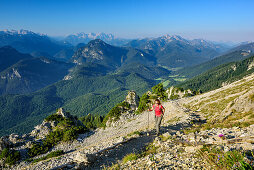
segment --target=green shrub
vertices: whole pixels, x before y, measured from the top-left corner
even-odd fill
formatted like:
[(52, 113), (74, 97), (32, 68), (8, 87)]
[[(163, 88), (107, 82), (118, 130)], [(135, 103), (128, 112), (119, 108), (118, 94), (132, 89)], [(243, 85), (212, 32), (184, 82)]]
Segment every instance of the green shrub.
[(50, 149), (61, 141), (68, 141), (76, 139), (79, 133), (80, 134), (86, 132), (87, 130), (85, 127), (81, 126), (73, 126), (65, 129), (58, 129), (49, 133), (43, 141), (42, 144), (33, 144), (33, 146), (29, 149), (28, 153), (30, 157), (33, 157), (38, 155), (47, 153)]
[(1, 153), (0, 155), (0, 159), (6, 158), (9, 154), (10, 150), (8, 148), (4, 148)]
[(138, 108), (138, 112), (136, 113), (140, 113), (148, 109), (149, 107), (148, 103), (150, 102), (149, 99), (149, 94), (148, 96), (145, 92), (145, 95), (144, 93), (140, 100)]
[(91, 129), (95, 129), (102, 126), (102, 121), (103, 123), (104, 116), (99, 115), (95, 115), (89, 114), (88, 115), (81, 117), (80, 120), (84, 125), (86, 128)]
[(116, 105), (119, 107), (122, 107), (127, 110), (130, 109), (130, 104), (124, 101)]
[(20, 152), (18, 151), (8, 149), (10, 148), (7, 148), (3, 149), (3, 150), (0, 155), (0, 159), (4, 159), (4, 163), (9, 165), (13, 165), (17, 163), (16, 162), (20, 160), (21, 156), (20, 157)]
[(102, 126), (106, 127), (106, 122), (110, 119), (112, 119), (112, 121), (116, 121), (119, 120), (120, 117), (123, 111), (128, 110), (130, 107), (128, 103), (126, 102), (122, 102), (118, 104), (111, 109), (108, 113), (103, 120), (102, 125)]
[(31, 160), (29, 160), (33, 162), (33, 163), (37, 162), (51, 158), (59, 156), (64, 154), (63, 150), (56, 150), (58, 151), (54, 151), (43, 157), (37, 159)]
[(179, 95), (175, 95), (173, 93), (170, 97), (171, 100), (174, 100), (179, 99)]
[(33, 144), (32, 147), (28, 150), (28, 154), (31, 158), (32, 157), (42, 154), (47, 153), (49, 150), (51, 148), (43, 144)]
[(159, 97), (156, 95), (152, 95), (148, 98), (151, 99), (157, 99)]
[(61, 129), (64, 129), (69, 128), (75, 125), (76, 124), (72, 121), (74, 120), (66, 119), (67, 118), (64, 119), (60, 122), (57, 124), (57, 127)]
[(190, 93), (185, 93), (183, 97), (189, 97), (194, 96)]
[(158, 84), (153, 87), (152, 88), (153, 93), (157, 95), (158, 96), (164, 96), (165, 89), (164, 91), (163, 85), (164, 84), (160, 83)]
[(47, 121), (53, 121), (60, 122), (64, 120), (64, 118), (60, 115), (56, 114), (52, 114), (50, 115), (46, 118), (44, 119)]
[(166, 100), (167, 99), (167, 95), (165, 89), (163, 87), (162, 83), (157, 84), (156, 86), (152, 87), (153, 94), (156, 94), (156, 98), (158, 98), (158, 97), (163, 100)]
[(254, 94), (250, 95), (250, 99), (253, 103), (254, 101)]
[(75, 139), (76, 139), (77, 135), (77, 134), (75, 130), (71, 128), (72, 129), (66, 130), (63, 134), (63, 141), (71, 141)]
[(143, 102), (144, 101), (140, 101), (138, 108), (138, 113), (140, 113), (148, 109), (149, 108), (148, 104)]

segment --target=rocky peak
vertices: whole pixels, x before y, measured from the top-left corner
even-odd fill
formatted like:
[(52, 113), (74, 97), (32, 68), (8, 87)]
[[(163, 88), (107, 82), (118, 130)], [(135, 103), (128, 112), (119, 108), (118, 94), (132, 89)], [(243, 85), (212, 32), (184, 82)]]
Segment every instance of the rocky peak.
[(65, 111), (64, 108), (59, 108), (56, 114), (59, 115), (60, 115), (65, 118), (71, 118), (71, 117), (70, 113)]
[(100, 39), (94, 39), (96, 40), (92, 40), (88, 43), (88, 47), (91, 47), (89, 48), (94, 47), (99, 47), (97, 48), (101, 47), (99, 48), (104, 47), (111, 46), (109, 45)]
[(131, 110), (136, 110), (138, 107), (140, 98), (139, 97), (135, 91), (129, 91), (127, 95), (125, 100), (130, 106)]

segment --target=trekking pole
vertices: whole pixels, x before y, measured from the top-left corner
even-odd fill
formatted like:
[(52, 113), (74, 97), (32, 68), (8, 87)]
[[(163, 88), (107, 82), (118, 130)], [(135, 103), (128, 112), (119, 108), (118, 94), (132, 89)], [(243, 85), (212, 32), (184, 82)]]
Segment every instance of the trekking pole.
[(163, 112), (163, 131), (165, 134), (165, 127), (166, 129), (165, 125), (166, 127), (165, 122), (165, 112)]
[(163, 119), (164, 130), (163, 130), (165, 134), (165, 132), (166, 128), (165, 130), (166, 126), (165, 125), (165, 114), (164, 112)]
[(147, 136), (149, 136), (149, 114), (150, 112), (148, 110), (148, 125), (147, 132)]

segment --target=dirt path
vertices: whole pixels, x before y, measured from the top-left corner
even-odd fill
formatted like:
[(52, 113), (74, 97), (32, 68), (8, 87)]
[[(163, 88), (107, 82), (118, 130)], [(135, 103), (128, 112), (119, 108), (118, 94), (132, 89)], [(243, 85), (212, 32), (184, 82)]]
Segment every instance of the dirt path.
[[(143, 113), (134, 117), (133, 119), (125, 121), (124, 123), (115, 127), (109, 127), (104, 130), (100, 129), (97, 130), (89, 136), (84, 138), (82, 141), (76, 141), (72, 143), (66, 144), (62, 144), (55, 147), (55, 151), (60, 149), (64, 150), (66, 154), (59, 158), (53, 158), (49, 160), (40, 162), (36, 164), (25, 166), (27, 170), (28, 169), (41, 169), (45, 168), (48, 169), (51, 167), (56, 169), (56, 166), (61, 167), (72, 163), (74, 158), (78, 152), (83, 152), (97, 155), (97, 160), (91, 165), (86, 169), (102, 169), (107, 166), (111, 165), (122, 159), (126, 155), (130, 153), (140, 153), (144, 148), (146, 146), (153, 141), (156, 136), (153, 130), (154, 124), (154, 112), (143, 112)], [(198, 119), (198, 115), (194, 113), (191, 113), (186, 109), (177, 101), (169, 101), (162, 104), (166, 110), (164, 118), (162, 125), (161, 132), (164, 133), (168, 132), (173, 134), (182, 129), (183, 128), (190, 126), (191, 119)], [(129, 136), (127, 135), (136, 131), (142, 132), (140, 136), (134, 137), (129, 140), (125, 142), (124, 137)], [(148, 126), (148, 115), (149, 117), (149, 129)], [(147, 132), (149, 132), (150, 136), (147, 136)], [(106, 149), (112, 147), (113, 145), (113, 149)], [(100, 152), (105, 149), (107, 151)]]
[[(140, 123), (136, 130), (143, 131), (142, 135), (138, 136), (127, 142), (122, 144), (111, 150), (107, 151), (100, 155), (95, 163), (86, 168), (89, 169), (102, 169), (106, 167), (116, 163), (120, 160), (122, 160), (125, 155), (132, 153), (139, 153), (150, 143), (155, 139), (155, 131), (151, 128), (154, 124), (152, 123), (153, 119), (152, 118), (150, 125), (151, 129), (147, 130), (143, 130), (147, 127), (147, 122)], [(172, 101), (164, 103), (166, 110), (164, 123), (161, 128), (161, 133), (169, 132), (169, 133), (173, 134), (182, 129), (191, 126), (190, 121), (192, 119), (198, 119), (201, 117), (195, 113), (189, 113), (187, 109), (183, 108), (177, 101)], [(139, 120), (143, 120), (149, 116), (147, 114), (154, 114), (152, 113), (144, 112), (140, 117), (133, 121), (127, 123), (121, 128), (126, 129), (123, 127), (130, 127), (125, 131), (125, 135), (135, 127), (136, 121)], [(112, 129), (110, 135), (118, 133)], [(147, 136), (147, 131), (151, 135)], [(153, 115), (149, 115), (151, 119), (152, 116)], [(118, 131), (122, 131), (119, 128)], [(106, 133), (104, 137), (108, 135)], [(92, 138), (88, 139), (86, 140), (91, 140)], [(167, 121), (171, 120), (171, 122)]]

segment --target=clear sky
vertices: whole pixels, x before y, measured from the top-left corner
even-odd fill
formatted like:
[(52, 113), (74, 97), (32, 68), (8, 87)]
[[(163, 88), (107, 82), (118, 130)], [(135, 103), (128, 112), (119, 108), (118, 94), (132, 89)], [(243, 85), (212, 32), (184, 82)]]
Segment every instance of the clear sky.
[(111, 33), (118, 37), (129, 38), (156, 37), (165, 34), (177, 34), (187, 38), (202, 38), (210, 40), (223, 41), (254, 41), (254, 0), (0, 0), (0, 30), (7, 29), (24, 29), (47, 34), (51, 36), (64, 36), (79, 32), (100, 32)]

